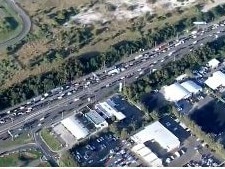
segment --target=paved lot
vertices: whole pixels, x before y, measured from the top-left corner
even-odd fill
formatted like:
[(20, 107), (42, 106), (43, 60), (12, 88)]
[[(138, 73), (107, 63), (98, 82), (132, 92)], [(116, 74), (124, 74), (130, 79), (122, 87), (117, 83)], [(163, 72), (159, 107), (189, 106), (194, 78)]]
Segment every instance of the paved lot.
[(56, 125), (53, 129), (56, 134), (62, 139), (63, 139), (64, 142), (70, 147), (72, 146), (77, 142), (75, 137), (60, 123)]
[(181, 143), (185, 141), (190, 135), (190, 133), (186, 131), (183, 127), (180, 126), (180, 124), (170, 117), (168, 116), (166, 116), (162, 118), (158, 121), (161, 123), (171, 132), (179, 139)]
[(119, 123), (120, 127), (128, 127), (131, 123), (135, 124), (134, 123), (140, 124), (140, 123), (142, 120), (144, 113), (135, 106), (130, 103), (126, 100), (120, 95), (117, 95), (111, 98), (111, 100), (116, 104), (115, 108), (123, 113), (126, 117), (124, 120)]
[(89, 167), (118, 166), (136, 166), (140, 165), (135, 157), (130, 152), (127, 148), (124, 141), (123, 142), (120, 140), (114, 137), (111, 133), (106, 133), (108, 134), (103, 134), (99, 137), (95, 139), (88, 141), (88, 143), (82, 143), (72, 149), (71, 148), (71, 153), (76, 161), (82, 166)]

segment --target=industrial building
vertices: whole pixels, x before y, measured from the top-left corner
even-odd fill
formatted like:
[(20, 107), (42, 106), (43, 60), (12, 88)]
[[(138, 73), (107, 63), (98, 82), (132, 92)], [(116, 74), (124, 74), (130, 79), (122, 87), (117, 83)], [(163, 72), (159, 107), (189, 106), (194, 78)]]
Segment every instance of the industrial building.
[(189, 81), (186, 81), (182, 83), (181, 84), (182, 88), (183, 87), (191, 93), (194, 94), (196, 94), (203, 91), (203, 88), (192, 81), (191, 80), (187, 80)]
[(225, 74), (220, 71), (215, 71), (217, 72), (214, 72), (212, 76), (208, 78), (205, 82), (206, 85), (213, 90), (215, 90), (219, 88), (220, 87), (225, 87)]
[(153, 153), (150, 149), (143, 144), (139, 144), (135, 145), (132, 149), (132, 151), (141, 157), (149, 166), (154, 167), (163, 167), (162, 162), (162, 160), (161, 159), (157, 157), (157, 155)]
[(180, 100), (189, 98), (191, 95), (191, 93), (186, 89), (178, 83), (175, 83), (169, 86), (165, 86), (163, 92), (163, 94), (166, 100), (174, 102), (176, 102)]
[(96, 128), (103, 128), (108, 127), (108, 124), (105, 119), (101, 116), (94, 110), (91, 110), (87, 113), (85, 113), (85, 117), (89, 120), (94, 124)]
[(181, 83), (177, 83), (177, 82), (169, 86), (165, 86), (163, 89), (163, 94), (166, 100), (174, 102), (180, 101), (180, 100), (189, 98), (192, 94), (196, 94), (202, 91), (203, 90), (201, 86), (197, 85), (197, 84), (190, 80), (188, 80), (184, 82), (180, 84)]
[(218, 61), (218, 60), (214, 58), (215, 59), (210, 60), (207, 65), (208, 66), (213, 69), (218, 67), (220, 63), (220, 61)]
[(153, 141), (157, 142), (160, 146), (168, 152), (169, 152), (179, 147), (180, 146), (180, 142), (178, 138), (166, 128), (158, 121), (155, 122), (147, 126), (142, 130), (137, 133), (131, 137), (132, 140), (138, 144), (144, 144), (144, 143), (149, 141)]
[(103, 115), (107, 118), (112, 118), (110, 117), (115, 116), (117, 120), (120, 120), (118, 121), (125, 119), (126, 117), (123, 113), (114, 108), (115, 104), (112, 100), (108, 99), (107, 101), (103, 102), (101, 102), (95, 105), (95, 108), (102, 113), (103, 113)]
[(74, 116), (71, 116), (61, 121), (61, 122), (66, 129), (78, 140), (85, 138), (89, 133), (89, 130), (73, 115)]

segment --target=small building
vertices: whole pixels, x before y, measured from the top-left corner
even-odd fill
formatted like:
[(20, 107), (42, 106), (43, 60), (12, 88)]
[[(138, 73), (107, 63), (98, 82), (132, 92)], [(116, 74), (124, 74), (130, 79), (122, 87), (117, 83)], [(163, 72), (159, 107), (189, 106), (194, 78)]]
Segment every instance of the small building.
[(219, 88), (220, 87), (225, 87), (225, 74), (220, 71), (215, 71), (217, 72), (214, 72), (212, 76), (208, 78), (205, 82), (206, 85), (213, 90), (215, 90)]
[(78, 119), (75, 119), (77, 118), (73, 115), (74, 116), (71, 116), (61, 121), (61, 122), (66, 129), (78, 140), (85, 138), (89, 133), (88, 129), (84, 126), (83, 125)]
[(96, 128), (103, 128), (108, 127), (108, 124), (105, 119), (101, 116), (94, 110), (91, 110), (87, 113), (85, 113), (85, 117), (89, 120), (94, 124)]
[(178, 83), (175, 83), (169, 86), (165, 86), (163, 89), (163, 94), (166, 100), (174, 102), (180, 101), (180, 100), (189, 98), (191, 95), (191, 93), (186, 89)]
[(147, 147), (143, 144), (139, 144), (135, 145), (132, 149), (132, 151), (141, 157), (145, 162), (148, 166), (153, 167), (160, 167), (164, 166), (162, 164), (162, 160), (159, 158), (158, 157), (155, 153), (152, 152), (150, 148)]
[(213, 69), (218, 67), (220, 63), (220, 61), (218, 61), (218, 60), (214, 58), (215, 59), (210, 60), (207, 65), (208, 66)]
[(126, 117), (123, 113), (114, 108), (114, 104), (109, 98), (107, 101), (98, 103), (99, 104), (96, 104), (95, 108), (102, 112), (107, 118), (109, 118), (113, 116), (115, 116), (117, 120), (120, 120), (118, 121), (125, 119)]
[(190, 80), (189, 80), (187, 81), (186, 81), (182, 83), (181, 84), (182, 88), (183, 87), (191, 93), (193, 94), (197, 94), (198, 93), (203, 91), (201, 90), (203, 90), (201, 86), (197, 85), (197, 84)]
[(175, 79), (178, 81), (184, 80), (184, 79), (188, 77), (188, 75), (187, 74), (183, 74), (179, 76)]
[(155, 142), (159, 143), (160, 146), (168, 152), (169, 152), (179, 147), (180, 146), (180, 142), (178, 138), (166, 128), (158, 121), (155, 122), (147, 126), (142, 130), (137, 133), (131, 137), (132, 140), (138, 144), (143, 144), (148, 141), (154, 140)]

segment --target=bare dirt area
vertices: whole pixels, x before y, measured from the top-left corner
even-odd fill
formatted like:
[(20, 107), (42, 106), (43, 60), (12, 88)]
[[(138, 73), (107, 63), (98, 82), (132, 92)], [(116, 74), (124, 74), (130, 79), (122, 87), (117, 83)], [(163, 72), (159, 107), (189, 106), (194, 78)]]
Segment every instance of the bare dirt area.
[[(127, 20), (135, 18), (141, 16), (145, 15), (147, 13), (154, 14), (158, 12), (158, 9), (162, 9), (166, 12), (173, 10), (178, 7), (182, 7), (186, 8), (191, 6), (192, 5), (196, 4), (196, 0), (187, 0), (183, 2), (180, 2), (176, 0), (139, 0), (106, 0), (91, 6), (93, 7), (87, 6), (82, 7), (80, 12), (77, 16), (71, 17), (71, 22), (74, 23), (74, 21), (79, 23), (86, 24), (99, 23), (104, 23), (108, 21), (122, 20), (127, 19)], [(65, 24), (68, 25), (69, 23)]]
[(206, 12), (212, 8), (222, 4), (225, 4), (225, 0), (210, 0), (212, 1), (208, 1), (204, 6), (202, 10), (202, 12)]
[(24, 47), (19, 50), (17, 54), (18, 54), (19, 58), (17, 58), (23, 62), (23, 64), (27, 64), (31, 58), (31, 56), (35, 56), (34, 57), (42, 54), (48, 51), (49, 50), (49, 46), (46, 41), (47, 40), (39, 40), (32, 42), (28, 42), (28, 43), (24, 45)]
[(59, 10), (66, 9), (72, 6), (80, 6), (82, 5), (90, 2), (90, 0), (17, 0), (17, 2), (19, 2), (30, 15), (36, 15), (39, 10), (52, 9), (54, 11)]
[[(125, 40), (132, 41), (139, 39), (142, 36), (147, 33), (161, 28), (167, 24), (172, 24), (183, 18), (194, 16), (196, 11), (189, 7), (205, 0), (187, 0), (183, 2), (178, 2), (178, 0), (91, 0), (27, 0), (16, 0), (27, 12), (31, 16), (32, 24), (31, 36), (39, 36), (34, 40), (30, 40), (23, 45), (16, 53), (18, 56), (18, 61), (24, 65), (24, 68), (12, 74), (9, 79), (5, 79), (4, 85), (0, 83), (1, 87), (0, 88), (4, 88), (20, 82), (30, 76), (40, 74), (56, 68), (64, 62), (64, 60), (54, 60), (51, 62), (45, 61), (45, 55), (48, 51), (53, 50), (64, 49), (69, 46), (64, 43), (70, 41), (73, 36), (69, 37), (68, 33), (65, 37), (65, 32), (70, 32), (75, 33), (71, 31), (81, 27), (81, 29), (87, 26), (91, 27), (93, 36), (91, 42), (80, 48), (78, 51), (74, 52), (74, 57), (88, 52), (97, 51), (101, 52), (106, 50), (111, 46)], [(64, 18), (60, 15), (72, 7), (76, 8), (80, 11), (77, 14), (70, 16), (66, 24), (62, 25), (57, 24), (54, 19), (50, 18), (49, 15), (54, 14), (58, 15), (59, 18)], [(29, 67), (29, 62), (33, 60), (43, 57), (44, 62), (39, 63), (32, 67)], [(181, 13), (177, 12), (176, 7), (188, 8)], [(151, 16), (156, 15), (150, 22), (147, 16)], [(142, 29), (138, 30), (139, 25), (145, 25)], [(169, 18), (164, 16), (168, 13), (172, 14)], [(165, 19), (157, 19), (161, 16), (165, 17)], [(73, 48), (78, 44), (72, 43)], [(56, 13), (60, 10), (60, 14)]]

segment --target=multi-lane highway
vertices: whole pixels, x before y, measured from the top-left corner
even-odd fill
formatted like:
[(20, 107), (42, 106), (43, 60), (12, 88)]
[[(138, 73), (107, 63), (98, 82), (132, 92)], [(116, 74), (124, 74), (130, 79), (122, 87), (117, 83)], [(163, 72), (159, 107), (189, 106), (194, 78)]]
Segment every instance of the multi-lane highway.
[(0, 43), (0, 48), (5, 48), (5, 47), (13, 45), (20, 41), (29, 33), (31, 26), (31, 21), (29, 17), (17, 3), (13, 0), (6, 0), (6, 2), (10, 7), (12, 9), (16, 12), (21, 19), (22, 21), (22, 28), (20, 32), (16, 36), (12, 37), (9, 39), (5, 41), (1, 42)]
[(207, 42), (212, 41), (225, 34), (224, 29), (225, 31), (224, 21), (219, 24), (215, 24), (205, 28), (202, 30), (180, 38), (169, 42), (163, 47), (157, 47), (147, 51), (145, 51), (134, 58), (130, 58), (124, 62), (113, 67), (95, 72), (95, 74), (91, 74), (81, 78), (76, 81), (46, 93), (39, 97), (33, 99), (7, 110), (1, 112), (2, 117), (0, 120), (0, 134), (5, 132), (10, 129), (20, 127), (26, 123), (35, 119), (39, 119), (45, 116), (46, 114), (51, 113), (51, 116), (56, 115), (61, 112), (69, 109), (78, 108), (88, 101), (91, 97), (95, 97), (96, 101), (100, 99), (103, 90), (107, 90), (111, 87), (116, 85), (121, 82), (131, 83), (144, 74), (153, 72), (155, 70), (161, 68), (163, 64), (173, 61), (175, 59), (179, 59), (189, 52), (203, 45)]

